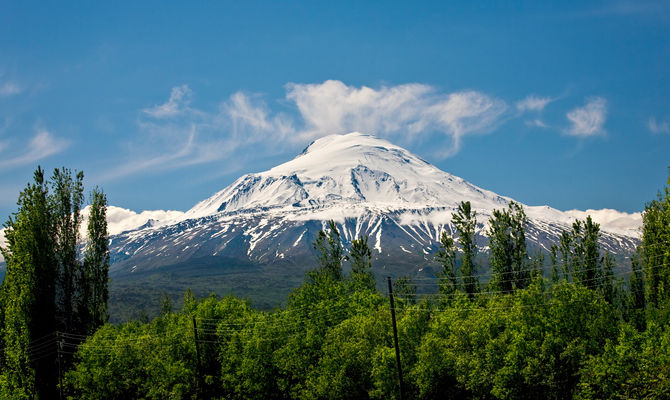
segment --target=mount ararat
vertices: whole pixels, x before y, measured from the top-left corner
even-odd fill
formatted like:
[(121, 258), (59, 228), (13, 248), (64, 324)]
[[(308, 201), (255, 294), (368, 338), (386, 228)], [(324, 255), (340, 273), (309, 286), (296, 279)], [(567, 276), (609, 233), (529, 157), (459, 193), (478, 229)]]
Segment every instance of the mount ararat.
[[(246, 174), (227, 187), (202, 201), (186, 212), (154, 212), (157, 219), (148, 219), (143, 225), (111, 236), (112, 265), (110, 273), (114, 278), (160, 270), (177, 270), (199, 266), (224, 271), (228, 268), (243, 266), (254, 268), (280, 267), (300, 275), (316, 263), (311, 244), (328, 219), (336, 220), (345, 244), (362, 235), (368, 235), (374, 258), (373, 266), (380, 274), (384, 268), (393, 274), (414, 274), (428, 266), (434, 265), (433, 259), (442, 230), (454, 236), (451, 216), (460, 201), (470, 201), (477, 214), (477, 239), (482, 250), (487, 250), (487, 222), (494, 209), (506, 208), (511, 199), (478, 187), (458, 177), (443, 171), (398, 146), (372, 136), (355, 132), (344, 135), (332, 135), (316, 140), (294, 159), (264, 172)], [(530, 249), (548, 251), (551, 245), (558, 242), (561, 231), (569, 229), (575, 218), (584, 218), (588, 212), (572, 211), (564, 212), (545, 206), (523, 206), (529, 219), (527, 238)], [(639, 214), (627, 214), (612, 210), (590, 211), (602, 230), (601, 247), (615, 254), (627, 254), (636, 247), (641, 218)], [(110, 216), (123, 214), (122, 209), (110, 208)], [(145, 220), (133, 212), (136, 223)], [(121, 224), (128, 221), (118, 218)]]

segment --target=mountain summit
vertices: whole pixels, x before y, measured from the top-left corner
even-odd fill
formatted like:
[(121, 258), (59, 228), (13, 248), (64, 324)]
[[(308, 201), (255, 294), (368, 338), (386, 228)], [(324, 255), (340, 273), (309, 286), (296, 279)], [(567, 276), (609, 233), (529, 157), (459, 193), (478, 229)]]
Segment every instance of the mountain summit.
[(340, 207), (361, 206), (394, 209), (451, 206), (463, 201), (471, 201), (476, 208), (503, 207), (509, 200), (470, 184), (462, 179), (442, 171), (404, 149), (389, 142), (372, 136), (355, 132), (344, 135), (332, 135), (316, 140), (294, 159), (264, 172), (244, 175), (231, 185), (195, 206), (184, 215), (185, 219), (202, 217), (222, 212), (280, 209), (287, 211), (305, 208)]

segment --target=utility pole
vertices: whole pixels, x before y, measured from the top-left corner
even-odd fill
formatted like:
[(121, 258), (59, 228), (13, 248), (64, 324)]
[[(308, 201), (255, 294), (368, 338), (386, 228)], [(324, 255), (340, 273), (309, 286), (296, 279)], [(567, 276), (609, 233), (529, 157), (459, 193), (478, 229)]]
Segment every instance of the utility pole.
[(397, 366), (398, 379), (400, 395), (400, 400), (404, 400), (404, 390), (403, 379), (400, 356), (396, 323), (395, 310), (393, 292), (392, 284), (390, 275), (387, 278), (389, 295), (390, 299), (390, 305), (392, 320), (393, 331), (394, 339), (395, 351)]
[(63, 400), (63, 396), (62, 389), (63, 385), (62, 380), (62, 373), (61, 360), (63, 348), (63, 340), (60, 332), (56, 332), (57, 342), (57, 356), (58, 368), (59, 390), (59, 396), (60, 400)]
[(194, 342), (196, 351), (197, 361), (197, 366), (198, 380), (200, 388), (199, 393), (200, 391), (200, 395), (204, 389), (202, 369), (200, 351), (198, 341), (198, 337), (197, 326), (195, 316), (193, 316), (192, 322), (193, 320), (194, 338)]

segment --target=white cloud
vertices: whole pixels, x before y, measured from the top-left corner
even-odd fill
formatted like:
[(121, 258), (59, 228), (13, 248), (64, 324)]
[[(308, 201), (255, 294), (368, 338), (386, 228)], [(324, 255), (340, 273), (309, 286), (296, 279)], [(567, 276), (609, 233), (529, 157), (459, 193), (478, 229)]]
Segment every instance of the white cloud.
[(339, 81), (331, 80), (316, 84), (287, 84), (285, 100), (296, 106), (297, 115), (291, 117), (286, 113), (273, 113), (260, 96), (241, 92), (234, 93), (214, 111), (202, 110), (189, 106), (193, 93), (186, 84), (173, 88), (167, 102), (141, 111), (148, 118), (140, 118), (141, 137), (135, 143), (129, 144), (128, 151), (137, 153), (108, 174), (105, 178), (116, 178), (140, 171), (165, 170), (214, 161), (245, 152), (253, 145), (255, 153), (263, 152), (276, 153), (295, 143), (303, 143), (326, 135), (356, 131), (371, 133), (383, 137), (408, 140), (419, 135), (441, 133), (453, 143), (450, 149), (442, 155), (448, 156), (458, 152), (463, 137), (471, 134), (488, 132), (496, 126), (507, 109), (505, 102), (476, 91), (441, 93), (431, 86), (419, 84), (384, 86), (378, 89), (349, 86)]
[(275, 140), (283, 140), (290, 137), (295, 131), (293, 123), (288, 117), (283, 114), (277, 114), (272, 116), (270, 111), (264, 102), (262, 102), (258, 96), (251, 96), (242, 92), (236, 92), (226, 102), (221, 105), (218, 115), (216, 115), (215, 120), (220, 127), (224, 128), (228, 127), (232, 136), (242, 142), (254, 142), (266, 138), (268, 134), (273, 135)]
[(7, 82), (3, 84), (0, 84), (0, 97), (6, 97), (14, 95), (19, 94), (22, 92), (22, 88), (17, 84), (12, 82)]
[(0, 159), (0, 168), (4, 169), (24, 165), (31, 164), (42, 159), (58, 153), (66, 149), (69, 145), (68, 141), (54, 137), (50, 132), (44, 129), (40, 129), (30, 141), (23, 153), (17, 156)]
[(533, 120), (526, 120), (525, 123), (527, 126), (534, 127), (545, 128), (550, 128), (550, 126), (540, 119), (535, 119)]
[(647, 123), (647, 126), (651, 132), (656, 134), (663, 133), (669, 133), (670, 135), (670, 124), (667, 120), (665, 121), (657, 121), (655, 117), (650, 117)]
[[(131, 210), (114, 206), (107, 206), (107, 212), (108, 234), (115, 235), (123, 232), (141, 227), (151, 221), (152, 226), (166, 223), (180, 218), (184, 213), (180, 211), (166, 210), (147, 210), (137, 213)], [(88, 217), (90, 213), (90, 205), (82, 209), (82, 222), (80, 228), (80, 234), (83, 239), (86, 235), (86, 228), (88, 221)]]
[(565, 131), (568, 135), (586, 137), (604, 133), (603, 126), (606, 120), (607, 110), (607, 103), (605, 99), (600, 97), (589, 98), (585, 106), (576, 108), (567, 113), (566, 118), (571, 121), (571, 126)]
[(610, 209), (605, 209), (597, 210), (589, 209), (585, 211), (575, 210), (566, 211), (565, 214), (570, 216), (573, 219), (584, 219), (588, 216), (591, 216), (593, 220), (601, 225), (601, 228), (610, 232), (622, 234), (635, 237), (639, 236), (642, 225), (642, 213), (628, 213)]
[(167, 118), (176, 116), (183, 113), (188, 109), (193, 93), (191, 89), (186, 85), (182, 85), (177, 87), (172, 88), (170, 96), (167, 102), (150, 108), (144, 109), (143, 112), (155, 118)]
[(505, 102), (475, 91), (465, 91), (450, 93), (440, 93), (431, 86), (419, 84), (406, 84), (375, 89), (364, 86), (358, 88), (332, 79), (320, 84), (287, 84), (287, 99), (295, 103), (304, 123), (304, 128), (296, 133), (299, 140), (313, 139), (324, 135), (357, 131), (366, 132), (388, 137), (436, 132), (440, 132), (452, 139), (454, 145), (446, 155), (452, 155), (459, 150), (462, 137), (470, 134), (488, 131), (496, 124), (507, 109)]
[(521, 112), (532, 111), (541, 111), (551, 102), (555, 100), (555, 99), (548, 97), (541, 97), (533, 95), (530, 95), (522, 100), (516, 102), (516, 106), (517, 110)]

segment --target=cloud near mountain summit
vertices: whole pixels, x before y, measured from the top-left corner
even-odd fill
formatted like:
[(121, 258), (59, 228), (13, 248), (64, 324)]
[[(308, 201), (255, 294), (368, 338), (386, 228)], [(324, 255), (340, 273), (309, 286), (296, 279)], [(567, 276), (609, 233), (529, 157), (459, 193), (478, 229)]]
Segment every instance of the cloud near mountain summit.
[(140, 128), (146, 134), (133, 147), (138, 154), (135, 160), (131, 158), (111, 172), (108, 177), (120, 177), (150, 168), (171, 169), (208, 162), (228, 157), (242, 149), (252, 145), (258, 150), (275, 151), (298, 143), (302, 144), (326, 135), (359, 131), (400, 142), (419, 139), (424, 134), (441, 135), (449, 141), (440, 155), (446, 157), (456, 154), (461, 147), (463, 137), (473, 134), (490, 132), (499, 124), (508, 107), (506, 102), (478, 91), (468, 90), (445, 93), (429, 85), (413, 83), (376, 88), (350, 86), (335, 79), (316, 84), (287, 83), (285, 99), (296, 112), (273, 112), (261, 96), (240, 91), (233, 94), (213, 111), (198, 109), (190, 105), (195, 94), (187, 84), (173, 87), (166, 102), (143, 109), (140, 120)]
[[(461, 149), (465, 136), (490, 133), (506, 121), (529, 111), (540, 111), (555, 99), (548, 97), (529, 96), (516, 104), (516, 112), (502, 99), (474, 90), (446, 92), (430, 85), (413, 83), (377, 87), (348, 85), (338, 80), (327, 80), (321, 83), (288, 83), (285, 87), (285, 96), (279, 102), (289, 106), (287, 111), (277, 111), (266, 102), (263, 96), (242, 91), (236, 92), (212, 110), (200, 109), (193, 105), (194, 92), (187, 84), (172, 88), (169, 98), (163, 103), (143, 109), (139, 121), (141, 134), (131, 148), (136, 153), (110, 172), (108, 177), (114, 178), (152, 170), (166, 171), (192, 165), (202, 164), (246, 154), (253, 148), (253, 154), (277, 154), (329, 134), (342, 134), (355, 131), (368, 133), (405, 145), (417, 142), (431, 142), (432, 156), (445, 158), (455, 155)], [(572, 135), (592, 133), (600, 130), (605, 119), (604, 99), (597, 98), (596, 104), (589, 103), (584, 109), (573, 110), (568, 116), (573, 125), (570, 130)]]
[(330, 134), (357, 131), (372, 133), (380, 137), (415, 136), (424, 133), (440, 132), (452, 138), (453, 144), (450, 154), (457, 152), (461, 144), (462, 137), (472, 133), (485, 132), (496, 124), (508, 107), (505, 102), (476, 91), (463, 91), (448, 93), (441, 93), (432, 86), (420, 84), (406, 84), (394, 86), (382, 86), (379, 90), (364, 86), (359, 88), (346, 85), (338, 80), (329, 80), (319, 84), (287, 84), (287, 99), (295, 104), (304, 123), (303, 129), (296, 132), (296, 138), (301, 140), (312, 139)]

